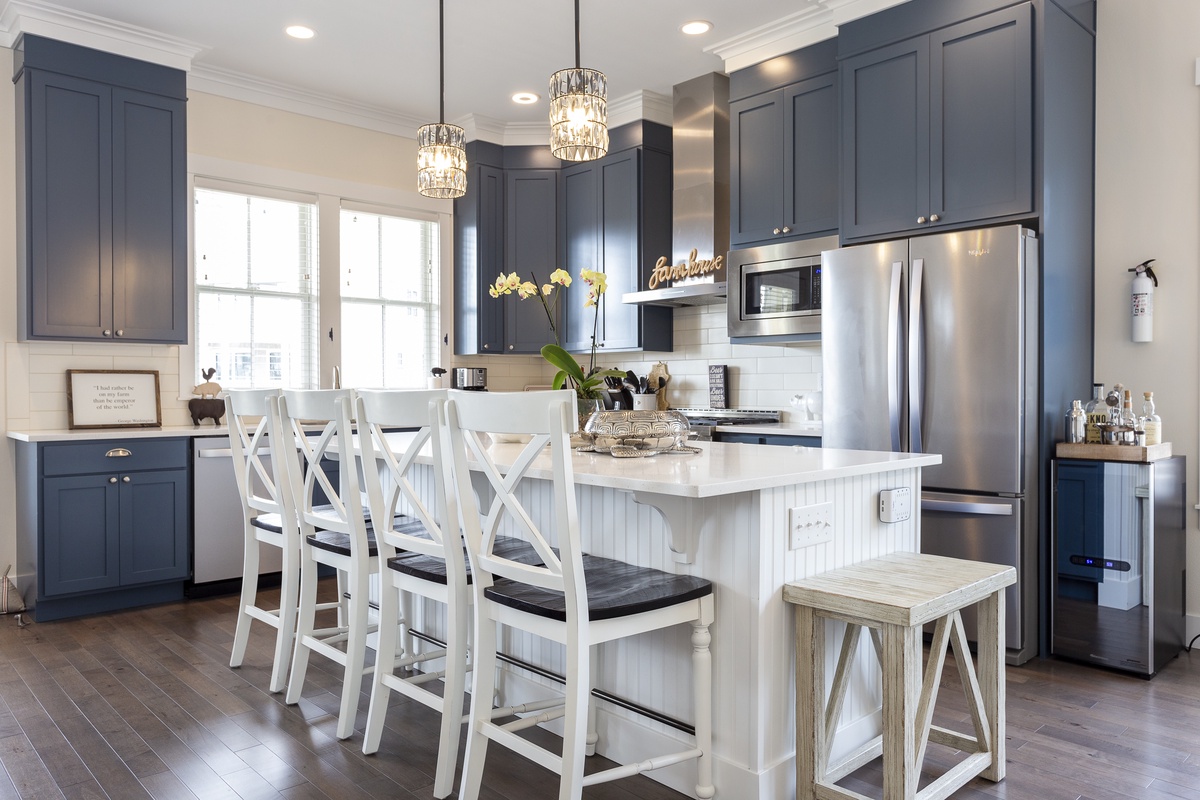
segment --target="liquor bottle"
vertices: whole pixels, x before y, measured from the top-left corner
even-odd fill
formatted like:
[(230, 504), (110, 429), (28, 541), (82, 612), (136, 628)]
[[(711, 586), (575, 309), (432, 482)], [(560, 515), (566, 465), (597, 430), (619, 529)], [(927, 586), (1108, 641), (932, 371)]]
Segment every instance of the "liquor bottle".
[(1145, 446), (1162, 443), (1161, 419), (1156, 410), (1152, 392), (1144, 392), (1144, 400), (1142, 408), (1142, 420), (1145, 433)]
[(1119, 425), (1121, 422), (1121, 411), (1122, 393), (1124, 388), (1122, 384), (1118, 383), (1107, 393), (1105, 402), (1108, 408), (1108, 424)]
[(1135, 440), (1134, 432), (1137, 428), (1137, 418), (1132, 409), (1132, 395), (1130, 390), (1125, 388), (1121, 413), (1120, 424), (1127, 429), (1122, 435), (1123, 439), (1122, 443), (1129, 444), (1133, 444)]
[(1093, 383), (1093, 397), (1084, 405), (1086, 430), (1085, 441), (1089, 443), (1101, 443), (1102, 439), (1098, 424), (1107, 423), (1108, 419), (1107, 407), (1104, 401), (1105, 388), (1103, 383)]
[(1080, 400), (1072, 400), (1072, 408), (1069, 417), (1070, 424), (1068, 430), (1067, 440), (1071, 443), (1081, 443), (1085, 441), (1086, 433), (1086, 416)]

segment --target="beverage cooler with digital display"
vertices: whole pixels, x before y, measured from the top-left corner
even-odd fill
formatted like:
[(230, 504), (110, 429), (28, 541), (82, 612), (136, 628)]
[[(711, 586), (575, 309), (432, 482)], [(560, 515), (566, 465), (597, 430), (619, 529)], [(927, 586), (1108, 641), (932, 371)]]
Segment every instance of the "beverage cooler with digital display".
[(1054, 561), (1053, 562), (1052, 654), (1151, 677), (1182, 650), (1184, 640), (1185, 520), (1185, 458), (1178, 456), (1145, 463), (1102, 460), (1056, 459), (1053, 466)]

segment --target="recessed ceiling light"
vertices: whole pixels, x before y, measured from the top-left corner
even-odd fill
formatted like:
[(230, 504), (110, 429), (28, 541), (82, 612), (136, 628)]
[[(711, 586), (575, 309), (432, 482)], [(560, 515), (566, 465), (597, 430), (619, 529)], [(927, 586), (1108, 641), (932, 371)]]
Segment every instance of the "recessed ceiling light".
[(531, 104), (536, 103), (539, 99), (537, 94), (530, 92), (522, 91), (512, 95), (512, 101), (519, 104)]
[(681, 26), (681, 30), (684, 34), (691, 35), (698, 35), (706, 33), (712, 29), (712, 23), (704, 20), (697, 20), (688, 22)]
[(299, 25), (291, 25), (285, 28), (285, 32), (290, 36), (297, 39), (312, 39), (315, 35), (315, 31), (307, 26)]

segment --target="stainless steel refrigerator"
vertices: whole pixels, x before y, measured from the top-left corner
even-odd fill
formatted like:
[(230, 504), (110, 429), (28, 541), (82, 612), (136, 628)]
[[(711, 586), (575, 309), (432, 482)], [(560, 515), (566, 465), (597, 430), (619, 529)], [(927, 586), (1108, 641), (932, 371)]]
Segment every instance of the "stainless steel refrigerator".
[(943, 463), (923, 470), (922, 551), (1012, 565), (1018, 570), (1018, 583), (1007, 590), (1006, 637), (1010, 661), (1020, 663), (1036, 653), (1038, 598), (1038, 416), (1039, 276), (1037, 236), (1019, 226), (1004, 226), (848, 247), (822, 253), (823, 447), (939, 453)]

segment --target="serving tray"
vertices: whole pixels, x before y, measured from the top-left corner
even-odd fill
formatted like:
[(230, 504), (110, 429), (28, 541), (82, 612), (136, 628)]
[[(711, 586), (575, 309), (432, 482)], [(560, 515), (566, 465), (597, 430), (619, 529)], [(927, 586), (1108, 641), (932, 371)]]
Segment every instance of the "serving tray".
[(1056, 444), (1056, 457), (1077, 459), (1146, 463), (1172, 457), (1172, 443), (1166, 442), (1148, 446), (1100, 444), (1094, 443), (1073, 443), (1061, 442)]

